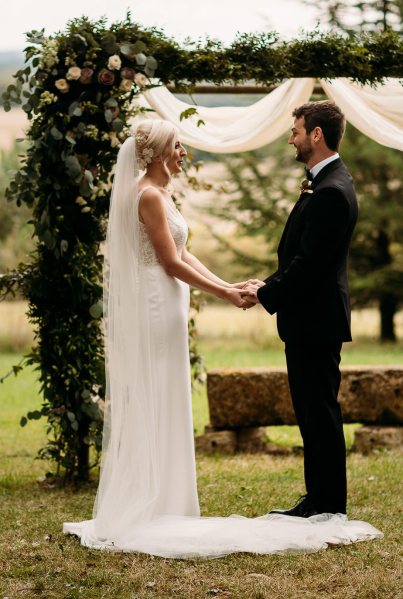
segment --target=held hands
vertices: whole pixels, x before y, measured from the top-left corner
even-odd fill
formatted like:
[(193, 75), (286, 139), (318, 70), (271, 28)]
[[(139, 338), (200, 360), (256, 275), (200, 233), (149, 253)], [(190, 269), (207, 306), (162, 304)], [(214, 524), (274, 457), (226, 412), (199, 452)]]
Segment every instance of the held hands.
[(232, 291), (237, 292), (237, 295), (232, 296), (236, 301), (228, 298), (228, 300), (235, 305), (244, 309), (245, 310), (254, 306), (259, 302), (257, 295), (257, 290), (262, 286), (266, 284), (258, 279), (250, 279), (247, 281), (233, 284), (230, 286), (229, 293)]

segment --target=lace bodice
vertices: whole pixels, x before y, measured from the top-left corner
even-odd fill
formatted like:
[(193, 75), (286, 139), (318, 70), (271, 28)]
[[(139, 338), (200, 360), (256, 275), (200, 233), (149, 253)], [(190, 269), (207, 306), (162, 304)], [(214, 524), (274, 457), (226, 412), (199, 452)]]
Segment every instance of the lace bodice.
[[(170, 230), (177, 249), (178, 255), (180, 256), (187, 240), (188, 232), (188, 227), (186, 222), (180, 212), (169, 203), (166, 198), (166, 214)], [(139, 221), (140, 245), (141, 262), (146, 265), (153, 265), (161, 263), (150, 239), (145, 226), (141, 221)], [(142, 194), (147, 188), (146, 186), (140, 191), (138, 200), (140, 200)]]

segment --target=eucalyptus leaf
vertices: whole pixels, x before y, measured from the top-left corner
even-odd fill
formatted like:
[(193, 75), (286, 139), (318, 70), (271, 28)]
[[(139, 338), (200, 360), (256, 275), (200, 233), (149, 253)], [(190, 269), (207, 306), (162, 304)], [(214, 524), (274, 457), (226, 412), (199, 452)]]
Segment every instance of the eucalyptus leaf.
[(106, 108), (110, 108), (117, 107), (118, 105), (118, 103), (116, 99), (112, 97), (105, 102), (105, 106)]
[(115, 132), (116, 131), (118, 133), (122, 131), (124, 127), (124, 122), (120, 119), (117, 118), (112, 121), (112, 126)]
[(111, 110), (110, 109), (106, 109), (104, 112), (104, 114), (106, 122), (111, 123), (113, 119), (113, 114)]
[(93, 319), (98, 319), (102, 316), (103, 312), (103, 302), (99, 300), (90, 307), (89, 312)]
[(78, 431), (79, 427), (79, 425), (77, 421), (78, 420), (73, 420), (75, 421), (71, 422), (71, 427), (74, 431)]
[(138, 53), (137, 55), (136, 53), (136, 63), (140, 66), (142, 66), (146, 64), (147, 59), (146, 55), (142, 53)]
[(79, 162), (76, 156), (70, 155), (65, 159), (65, 164), (67, 172), (70, 177), (74, 179), (81, 175), (82, 170)]
[(59, 140), (63, 139), (63, 134), (58, 130), (56, 126), (53, 126), (50, 131), (50, 133), (55, 140)]
[(124, 56), (130, 60), (134, 60), (136, 55), (136, 49), (135, 45), (127, 42), (123, 42), (125, 43), (120, 44), (120, 51)]
[(153, 56), (149, 56), (146, 60), (146, 65), (149, 69), (156, 70), (158, 64), (156, 60)]

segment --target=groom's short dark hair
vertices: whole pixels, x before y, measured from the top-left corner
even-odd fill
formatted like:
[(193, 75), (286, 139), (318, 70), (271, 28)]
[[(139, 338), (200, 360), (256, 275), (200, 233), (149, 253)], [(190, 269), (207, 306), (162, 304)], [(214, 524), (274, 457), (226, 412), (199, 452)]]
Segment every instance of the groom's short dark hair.
[(324, 101), (309, 102), (297, 108), (293, 111), (292, 116), (299, 118), (304, 117), (306, 131), (309, 133), (316, 127), (321, 127), (327, 147), (331, 150), (337, 151), (343, 136), (345, 128), (345, 117), (340, 108), (334, 102)]

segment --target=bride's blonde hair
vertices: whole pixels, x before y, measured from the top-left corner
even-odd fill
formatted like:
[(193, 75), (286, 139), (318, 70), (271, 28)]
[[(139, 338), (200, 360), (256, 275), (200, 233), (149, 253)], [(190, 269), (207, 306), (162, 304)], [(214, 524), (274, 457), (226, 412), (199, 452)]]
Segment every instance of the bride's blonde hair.
[(168, 121), (151, 119), (141, 121), (133, 128), (132, 133), (134, 137), (136, 145), (136, 154), (139, 168), (144, 171), (154, 158), (161, 156), (167, 147), (169, 151), (163, 162), (163, 166), (168, 176), (171, 176), (166, 164), (172, 158), (175, 148), (175, 139), (178, 135), (178, 131), (177, 127)]

